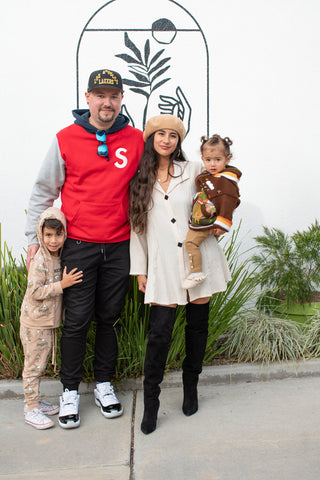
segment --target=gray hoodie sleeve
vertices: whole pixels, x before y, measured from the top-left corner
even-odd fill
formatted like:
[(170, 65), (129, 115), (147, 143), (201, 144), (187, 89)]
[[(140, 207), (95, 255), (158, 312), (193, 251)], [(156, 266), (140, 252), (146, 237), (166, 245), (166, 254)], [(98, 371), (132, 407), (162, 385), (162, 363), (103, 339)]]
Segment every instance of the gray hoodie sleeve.
[(28, 245), (35, 243), (39, 243), (37, 237), (36, 230), (38, 218), (39, 216), (44, 210), (53, 205), (53, 203), (59, 196), (60, 192), (65, 180), (65, 163), (61, 156), (57, 138), (56, 136), (41, 166), (38, 176), (32, 190), (29, 202), (27, 216), (27, 221), (25, 231), (28, 241)]

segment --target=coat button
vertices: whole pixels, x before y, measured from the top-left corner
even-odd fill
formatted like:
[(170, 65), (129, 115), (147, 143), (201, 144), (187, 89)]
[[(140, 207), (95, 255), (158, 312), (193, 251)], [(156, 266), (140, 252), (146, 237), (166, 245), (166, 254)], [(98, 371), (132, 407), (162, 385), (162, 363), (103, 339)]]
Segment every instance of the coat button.
[(175, 223), (176, 221), (175, 217), (174, 219), (173, 217), (171, 220), (172, 223)]

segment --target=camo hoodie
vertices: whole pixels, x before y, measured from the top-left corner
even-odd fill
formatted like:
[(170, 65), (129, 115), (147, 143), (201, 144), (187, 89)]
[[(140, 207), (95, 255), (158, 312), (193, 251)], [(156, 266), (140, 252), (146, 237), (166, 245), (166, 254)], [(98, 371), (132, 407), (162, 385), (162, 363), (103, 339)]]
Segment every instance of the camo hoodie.
[(37, 235), (40, 247), (30, 265), (28, 277), (27, 289), (22, 303), (20, 321), (22, 326), (29, 327), (37, 327), (45, 329), (57, 328), (61, 324), (62, 308), (62, 300), (61, 273), (60, 252), (58, 257), (51, 255), (43, 242), (42, 229), (45, 218), (54, 218), (59, 220), (63, 223), (66, 239), (66, 220), (64, 215), (58, 208), (50, 207), (40, 215), (37, 225)]

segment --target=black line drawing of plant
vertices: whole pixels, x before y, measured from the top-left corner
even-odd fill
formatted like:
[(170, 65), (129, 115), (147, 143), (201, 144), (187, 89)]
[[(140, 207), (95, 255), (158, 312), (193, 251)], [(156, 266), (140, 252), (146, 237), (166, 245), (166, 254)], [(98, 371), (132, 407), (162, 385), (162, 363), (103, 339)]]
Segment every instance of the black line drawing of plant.
[(130, 39), (127, 32), (125, 32), (124, 37), (125, 46), (133, 52), (136, 58), (125, 53), (114, 55), (130, 64), (129, 71), (137, 80), (123, 79), (123, 83), (129, 86), (132, 92), (146, 96), (146, 103), (143, 114), (143, 122), (142, 129), (144, 130), (145, 126), (148, 106), (150, 97), (153, 91), (157, 89), (172, 78), (164, 78), (156, 83), (154, 82), (170, 68), (170, 65), (163, 66), (172, 58), (168, 57), (159, 60), (165, 49), (160, 49), (150, 60), (150, 43), (148, 38), (146, 41), (144, 47), (143, 58), (141, 52), (139, 49)]

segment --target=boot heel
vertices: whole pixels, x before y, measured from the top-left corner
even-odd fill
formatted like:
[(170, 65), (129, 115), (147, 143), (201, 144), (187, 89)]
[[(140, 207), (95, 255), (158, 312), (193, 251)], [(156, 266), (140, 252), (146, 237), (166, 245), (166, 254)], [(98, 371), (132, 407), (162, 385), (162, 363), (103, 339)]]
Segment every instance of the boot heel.
[(157, 417), (159, 406), (159, 401), (152, 406), (145, 407), (144, 412), (144, 413), (141, 425), (141, 430), (145, 435), (152, 433), (156, 428), (157, 421)]
[(185, 384), (183, 390), (184, 388), (184, 396), (182, 410), (183, 412), (186, 416), (190, 416), (196, 413), (198, 409), (198, 404), (197, 385), (195, 384), (191, 384), (187, 385)]

